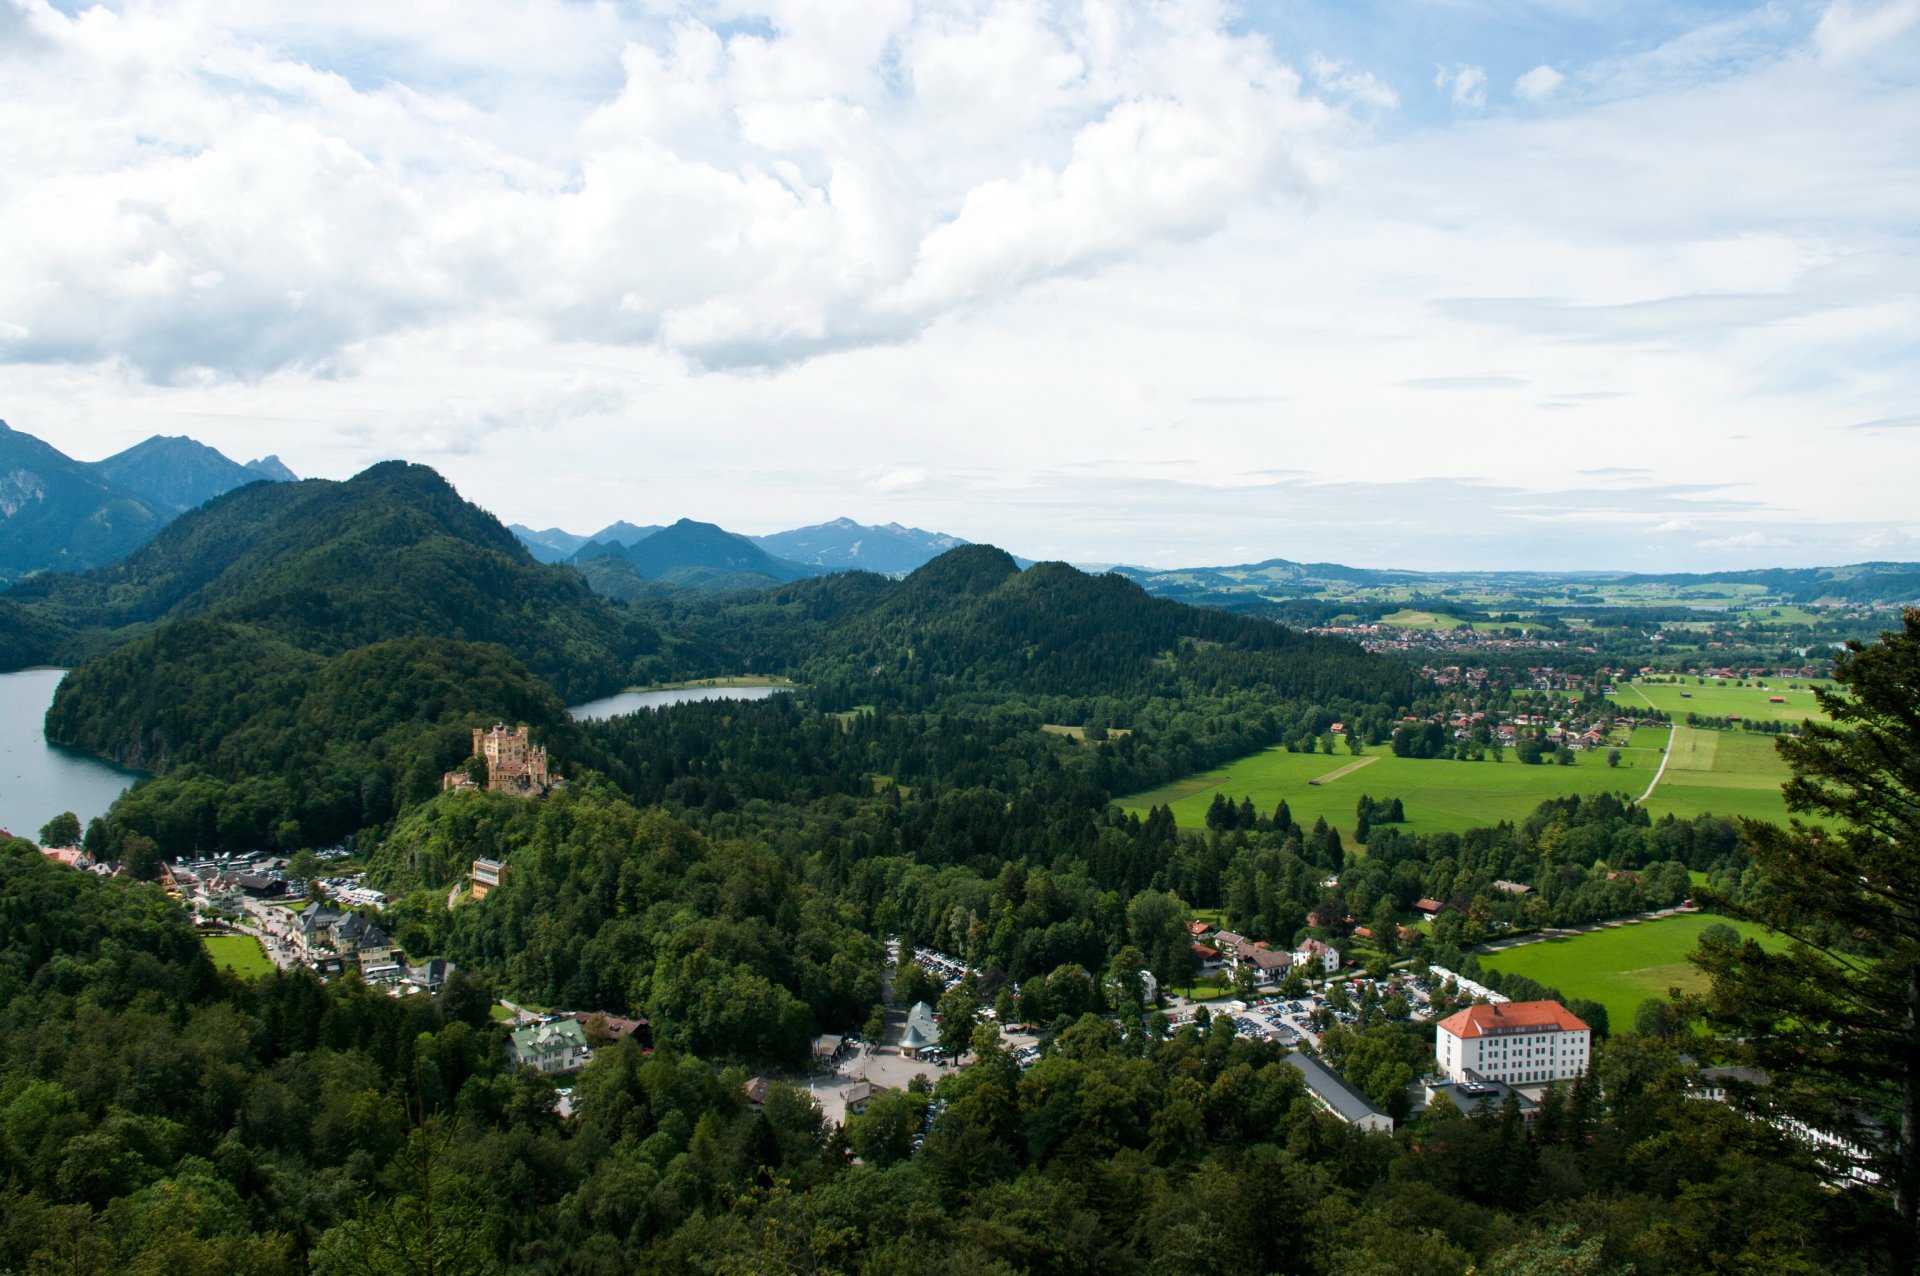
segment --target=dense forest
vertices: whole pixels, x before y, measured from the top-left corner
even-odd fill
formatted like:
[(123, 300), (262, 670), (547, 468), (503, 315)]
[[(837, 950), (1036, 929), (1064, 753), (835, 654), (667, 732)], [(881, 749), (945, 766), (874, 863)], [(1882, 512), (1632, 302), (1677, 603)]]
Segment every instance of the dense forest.
[[(803, 1091), (776, 1085), (756, 1112), (741, 1091), (745, 1072), (719, 1070), (670, 1041), (646, 1055), (632, 1042), (603, 1052), (573, 1086), (574, 1117), (560, 1119), (548, 1080), (508, 1071), (487, 1022), (488, 988), (460, 977), (438, 998), (387, 999), (349, 979), (323, 984), (303, 971), (246, 981), (215, 972), (180, 912), (148, 886), (73, 874), (12, 843), (0, 857), (0, 1267), (26, 1272), (250, 1273), (451, 1272), (1299, 1272), (1333, 1276), (1481, 1272), (1861, 1271), (1874, 1205), (1866, 1192), (1828, 1189), (1798, 1141), (1687, 1095), (1673, 1044), (1625, 1034), (1600, 1049), (1593, 1079), (1555, 1097), (1530, 1125), (1512, 1109), (1467, 1117), (1443, 1104), (1396, 1136), (1362, 1135), (1319, 1110), (1273, 1046), (1236, 1037), (1225, 1017), (1159, 1038), (1090, 1013), (1065, 1026), (1040, 1064), (1021, 1073), (986, 1028), (976, 1038), (979, 1062), (929, 1091), (901, 1090), (831, 1131)], [(660, 873), (701, 872), (698, 835), (655, 815), (632, 830)], [(756, 871), (753, 864), (715, 864), (706, 890), (721, 895)], [(690, 960), (710, 951), (712, 936), (686, 940)], [(936, 1103), (940, 1111), (920, 1149), (912, 1141)], [(777, 1005), (753, 1017), (777, 1031)]]
[[(0, 1271), (404, 1272), (534, 1271), (1601, 1273), (1866, 1271), (1894, 1225), (1889, 1194), (1840, 1176), (1781, 1126), (1688, 1096), (1699, 1063), (1733, 1057), (1699, 1007), (1644, 1033), (1580, 1004), (1604, 1036), (1590, 1079), (1551, 1093), (1537, 1118), (1439, 1105), (1393, 1134), (1361, 1135), (1321, 1111), (1278, 1046), (1240, 1038), (1225, 1015), (1173, 1029), (1139, 998), (1137, 972), (1190, 981), (1195, 909), (1278, 944), (1374, 929), (1365, 962), (1449, 961), (1495, 930), (1569, 924), (1678, 902), (1701, 872), (1726, 907), (1761, 906), (1778, 885), (1750, 861), (1747, 831), (1723, 820), (1657, 821), (1613, 796), (1553, 800), (1522, 821), (1453, 835), (1408, 833), (1389, 793), (1367, 799), (1365, 844), (1230, 800), (1205, 834), (1180, 833), (1166, 807), (1128, 816), (1111, 799), (1276, 743), (1317, 740), (1337, 720), (1379, 740), (1428, 694), (1404, 665), (1258, 620), (1150, 597), (1130, 582), (967, 545), (899, 581), (852, 572), (736, 595), (676, 593), (611, 604), (527, 553), (429, 471), (389, 464), (345, 484), (257, 485), (210, 502), (115, 569), (34, 583), (5, 602), (51, 640), (99, 650), (67, 679), (47, 719), (51, 736), (157, 770), (85, 832), (88, 847), (131, 873), (105, 881), (0, 847)], [(347, 978), (280, 972), (249, 982), (214, 970), (177, 907), (141, 881), (168, 855), (343, 842), (392, 900), (380, 920), (409, 955), (450, 957), (463, 973), (438, 997), (387, 998)], [(817, 1031), (870, 1031), (884, 1019), (883, 941), (955, 953), (977, 972), (948, 993), (908, 962), (893, 992), (940, 1000), (945, 1027), (978, 1061), (830, 1128), (803, 1090), (776, 1085), (758, 1109), (742, 1093), (748, 1069), (798, 1066)], [(564, 1119), (551, 1081), (507, 1067), (494, 996), (651, 1019), (655, 1049), (606, 1048), (577, 1080)], [(1398, 1116), (1433, 1038), (1364, 999), (1356, 1023), (1327, 1032), (1323, 1054)], [(796, 691), (576, 724), (564, 702), (626, 681), (743, 672), (787, 675)], [(541, 801), (440, 787), (493, 721), (529, 723), (568, 783)], [(993, 1026), (1020, 1018), (1046, 1030), (1045, 1053), (1022, 1069)], [(1421, 897), (1449, 905), (1431, 937), (1402, 941), (1393, 922)], [(484, 901), (449, 898), (480, 855), (510, 867)]]

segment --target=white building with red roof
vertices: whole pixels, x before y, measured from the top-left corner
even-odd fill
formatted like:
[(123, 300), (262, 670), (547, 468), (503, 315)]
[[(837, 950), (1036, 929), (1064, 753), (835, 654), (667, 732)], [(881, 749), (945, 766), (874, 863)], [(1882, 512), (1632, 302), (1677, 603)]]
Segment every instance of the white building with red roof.
[(1436, 1055), (1442, 1071), (1454, 1082), (1467, 1081), (1468, 1073), (1515, 1086), (1575, 1078), (1587, 1073), (1591, 1056), (1591, 1031), (1589, 1026), (1553, 1000), (1470, 1006), (1441, 1021), (1437, 1026)]

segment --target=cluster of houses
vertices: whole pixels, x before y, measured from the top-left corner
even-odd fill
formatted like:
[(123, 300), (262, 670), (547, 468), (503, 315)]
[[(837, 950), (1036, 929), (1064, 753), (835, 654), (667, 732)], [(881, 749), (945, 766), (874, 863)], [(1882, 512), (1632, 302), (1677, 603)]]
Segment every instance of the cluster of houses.
[(1562, 639), (1543, 636), (1550, 631), (1530, 631), (1522, 624), (1520, 636), (1501, 630), (1407, 628), (1376, 623), (1316, 627), (1308, 631), (1316, 634), (1339, 637), (1356, 642), (1368, 651), (1426, 655), (1467, 652), (1556, 650), (1569, 645)]
[(322, 971), (353, 965), (358, 969), (364, 982), (371, 984), (393, 983), (402, 978), (403, 970), (396, 958), (393, 942), (383, 929), (357, 913), (335, 909), (316, 900), (299, 912), (291, 933), (300, 961)]
[(1195, 919), (1187, 923), (1194, 954), (1199, 959), (1203, 973), (1223, 970), (1237, 975), (1243, 967), (1251, 970), (1256, 984), (1277, 984), (1294, 968), (1311, 977), (1332, 975), (1341, 969), (1343, 957), (1338, 949), (1318, 939), (1308, 939), (1294, 950), (1276, 949), (1264, 941), (1252, 941), (1237, 933), (1212, 927)]

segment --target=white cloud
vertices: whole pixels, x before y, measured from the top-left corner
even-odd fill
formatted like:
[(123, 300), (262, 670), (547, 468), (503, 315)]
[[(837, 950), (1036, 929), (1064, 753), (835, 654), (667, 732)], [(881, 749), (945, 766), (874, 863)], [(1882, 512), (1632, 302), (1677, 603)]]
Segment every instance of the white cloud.
[(1315, 51), (1309, 56), (1308, 67), (1313, 83), (1321, 90), (1379, 110), (1390, 110), (1398, 106), (1399, 98), (1392, 88), (1370, 72), (1353, 68), (1347, 62), (1331, 59)]
[(1514, 83), (1513, 92), (1516, 97), (1529, 102), (1539, 102), (1553, 95), (1564, 81), (1565, 77), (1551, 66), (1542, 64), (1519, 76)]
[[(66, 16), (37, 4), (23, 13), (49, 46), (0, 86), (0, 119), (21, 122), (0, 145), (9, 183), (0, 193), (0, 320), (29, 335), (0, 345), (2, 358), (63, 363), (122, 358), (156, 381), (334, 367), (356, 343), (473, 311), (537, 317), (555, 336), (664, 347), (703, 367), (771, 367), (839, 349), (906, 340), (954, 309), (1219, 230), (1235, 212), (1310, 185), (1316, 140), (1338, 117), (1258, 35), (1229, 33), (1205, 0), (1134, 10), (1010, 0), (967, 6), (775, 4), (757, 31), (681, 16), (663, 24), (634, 19), (609, 43), (606, 17), (492, 0), (493, 17), (522, 28), (535, 9), (570, 49), (488, 86), (470, 84), (464, 58), (501, 65), (505, 48), (456, 44), (450, 60), (412, 28), (390, 32), (399, 78), (348, 76), (322, 62), (303, 21), (245, 7), (172, 20), (140, 9)], [(1336, 76), (1340, 96), (1377, 101), (1383, 91), (1361, 71)], [(608, 92), (551, 99), (550, 82), (567, 76)], [(545, 123), (529, 136), (501, 126), (500, 109)]]
[(1482, 66), (1457, 63), (1437, 67), (1434, 85), (1446, 92), (1454, 106), (1471, 110), (1479, 110), (1485, 106), (1488, 82), (1487, 73)]
[(1705, 539), (1695, 542), (1695, 548), (1713, 550), (1736, 550), (1775, 549), (1791, 547), (1794, 542), (1787, 538), (1768, 534), (1758, 530), (1751, 530), (1747, 532)]
[(1884, 0), (1877, 4), (1858, 4), (1850, 0), (1836, 0), (1823, 13), (1816, 28), (1815, 42), (1823, 55), (1843, 59), (1882, 49), (1903, 35), (1920, 20), (1920, 0)]
[(924, 486), (928, 480), (928, 471), (923, 467), (897, 467), (893, 468), (875, 467), (864, 472), (864, 486), (868, 491), (878, 493), (895, 493)]
[(1887, 527), (1871, 532), (1860, 538), (1859, 545), (1868, 551), (1909, 550), (1920, 545), (1920, 526), (1909, 525), (1896, 527)]
[(837, 515), (934, 527), (1038, 555), (1192, 563), (1275, 554), (1380, 564), (1691, 567), (1843, 560), (1909, 518), (1920, 455), (1908, 336), (1920, 323), (1918, 61), (1912, 25), (1843, 59), (1853, 22), (1889, 21), (1883, 4), (1828, 12), (1770, 4), (1682, 31), (1666, 43), (1592, 38), (1558, 6), (1537, 6), (1553, 40), (1458, 40), (1504, 78), (1546, 54), (1569, 75), (1546, 110), (1485, 111), (1486, 72), (1455, 65), (1420, 102), (1389, 110), (1390, 84), (1419, 85), (1437, 55), (1419, 47), (1390, 57), (1365, 23), (1320, 23), (1308, 45), (1214, 0), (1126, 4), (1031, 0), (611, 6), (556, 0), (466, 0), (458, 25), (439, 7), (375, 3), (91, 7), (74, 16), (36, 0), (0, 0), (0, 277), (0, 416), (81, 456), (100, 457), (154, 433), (187, 433), (243, 457), (278, 451), (298, 472), (342, 476), (396, 450), (428, 458), (488, 509), (545, 527), (696, 517), (763, 532)]

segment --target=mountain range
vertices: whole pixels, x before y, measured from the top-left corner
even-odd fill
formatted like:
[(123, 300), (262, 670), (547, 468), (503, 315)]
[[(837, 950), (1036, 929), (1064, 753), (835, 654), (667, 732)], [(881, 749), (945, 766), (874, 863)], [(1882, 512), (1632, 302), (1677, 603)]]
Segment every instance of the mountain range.
[[(274, 455), (241, 464), (190, 438), (158, 435), (99, 462), (76, 461), (43, 441), (0, 423), (0, 584), (41, 571), (78, 573), (115, 562), (153, 538), (171, 520), (221, 494), (260, 480), (298, 481)], [(1920, 563), (1872, 562), (1833, 567), (1676, 574), (1609, 572), (1416, 572), (1270, 559), (1252, 563), (1159, 570), (1123, 565), (1107, 568), (1159, 596), (1228, 610), (1268, 610), (1287, 600), (1307, 600), (1317, 607), (1364, 590), (1397, 590), (1423, 597), (1564, 594), (1557, 602), (1645, 602), (1626, 593), (1663, 590), (1710, 601), (1722, 586), (1731, 598), (1764, 594), (1778, 602), (1885, 605), (1920, 601)], [(629, 601), (684, 589), (725, 590), (761, 589), (823, 573), (859, 570), (902, 577), (965, 542), (956, 536), (893, 523), (870, 525), (843, 518), (766, 535), (746, 536), (688, 518), (666, 526), (616, 521), (590, 535), (514, 523), (506, 529), (538, 563), (571, 565), (603, 597)]]
[(104, 460), (90, 463), (71, 458), (49, 444), (0, 422), (0, 582), (40, 571), (78, 572), (115, 561), (148, 541), (178, 515), (228, 491), (263, 480), (288, 481), (296, 477), (274, 456), (240, 465), (211, 448), (185, 437), (155, 436)]
[[(581, 565), (614, 556), (631, 559), (639, 579), (710, 588), (790, 580), (810, 573), (795, 568), (835, 571), (860, 569), (898, 577), (912, 571), (948, 550), (969, 543), (959, 537), (895, 524), (865, 525), (844, 517), (823, 523), (765, 535), (747, 536), (684, 519), (672, 526), (682, 532), (681, 542), (638, 553), (640, 544), (670, 529), (656, 524), (641, 526), (621, 520), (587, 537), (556, 527), (538, 530), (516, 523), (508, 526), (536, 558), (546, 562), (571, 561)], [(765, 559), (753, 555), (734, 542), (745, 542), (765, 552)], [(767, 578), (756, 582), (736, 579), (743, 574)], [(608, 555), (609, 546), (636, 552)], [(594, 574), (616, 583), (603, 567)], [(695, 535), (691, 528), (712, 529)]]

